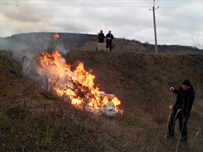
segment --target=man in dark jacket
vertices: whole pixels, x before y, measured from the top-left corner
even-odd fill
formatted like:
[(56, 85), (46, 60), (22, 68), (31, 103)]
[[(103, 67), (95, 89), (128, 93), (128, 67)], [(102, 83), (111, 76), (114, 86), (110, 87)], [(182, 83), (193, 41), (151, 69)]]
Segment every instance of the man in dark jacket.
[(105, 38), (103, 31), (104, 30), (100, 30), (100, 33), (98, 35), (98, 41), (99, 43), (103, 43)]
[(192, 85), (191, 85), (189, 80), (184, 80), (181, 87), (180, 86), (178, 90), (173, 87), (170, 88), (171, 91), (177, 95), (177, 99), (174, 105), (173, 106), (171, 105), (169, 106), (169, 110), (172, 110), (172, 112), (168, 126), (168, 133), (164, 136), (167, 138), (175, 137), (174, 136), (174, 132), (175, 122), (178, 118), (179, 120), (179, 128), (181, 135), (182, 138), (181, 139), (182, 142), (187, 142), (187, 124), (193, 104), (195, 97), (195, 92)]
[(112, 35), (110, 29), (108, 33), (106, 36), (106, 48), (110, 47), (109, 48), (110, 52), (112, 49), (112, 41), (114, 38), (113, 33)]

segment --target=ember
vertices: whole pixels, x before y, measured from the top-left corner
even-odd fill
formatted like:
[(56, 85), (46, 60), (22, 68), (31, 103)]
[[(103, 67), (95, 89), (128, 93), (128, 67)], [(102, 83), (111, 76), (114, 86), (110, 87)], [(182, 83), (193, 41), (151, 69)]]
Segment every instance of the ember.
[[(110, 110), (109, 105), (115, 110), (115, 113), (122, 113), (122, 110), (119, 110), (118, 106), (122, 103), (121, 102), (118, 98), (111, 94), (107, 94), (104, 92), (99, 91), (99, 87), (95, 87), (94, 81), (95, 77), (92, 73), (91, 75), (91, 69), (89, 72), (85, 70), (84, 65), (82, 62), (78, 62), (76, 69), (72, 71), (71, 69), (71, 65), (67, 65), (65, 60), (61, 55), (59, 50), (56, 50), (56, 51), (50, 54), (45, 52), (42, 52), (40, 57), (39, 58), (39, 62), (42, 68), (38, 73), (46, 73), (46, 77), (49, 84), (54, 93), (61, 97), (65, 97), (70, 100), (71, 104), (78, 108), (83, 109), (85, 109), (91, 112), (96, 114), (100, 114), (104, 112), (108, 104), (108, 110), (109, 108)], [(60, 36), (56, 35), (58, 36), (54, 36), (54, 38), (58, 38)]]

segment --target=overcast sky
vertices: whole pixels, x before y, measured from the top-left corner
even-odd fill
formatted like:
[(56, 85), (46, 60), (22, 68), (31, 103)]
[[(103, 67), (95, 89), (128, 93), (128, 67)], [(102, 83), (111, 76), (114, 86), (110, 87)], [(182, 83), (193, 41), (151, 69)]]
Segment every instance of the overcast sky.
[(0, 0), (0, 11), (1, 15), (0, 22), (0, 36), (3, 37), (11, 36), (15, 34), (34, 32), (71, 32), (78, 33), (97, 34), (102, 29), (106, 35), (109, 29), (115, 37), (118, 38), (134, 39), (143, 43), (147, 42), (154, 45), (154, 35), (153, 14), (152, 7), (157, 8), (155, 12), (156, 20), (157, 42), (160, 45), (165, 44), (169, 45), (172, 44), (192, 46), (197, 45), (201, 48), (203, 48), (203, 0), (155, 0), (157, 1), (149, 0)]

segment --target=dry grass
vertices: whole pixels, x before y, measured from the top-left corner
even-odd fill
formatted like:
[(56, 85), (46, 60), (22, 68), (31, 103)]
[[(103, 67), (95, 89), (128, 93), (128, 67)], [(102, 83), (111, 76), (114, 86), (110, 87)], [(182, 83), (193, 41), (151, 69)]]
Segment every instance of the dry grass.
[[(0, 52), (0, 86), (1, 90), (0, 95), (0, 151), (81, 151), (79, 152), (95, 151), (99, 152), (106, 151), (114, 152), (143, 151), (157, 152), (168, 151), (176, 151), (177, 147), (177, 142), (163, 139), (166, 131), (166, 123), (168, 115), (167, 105), (173, 104), (176, 95), (171, 95), (168, 88), (172, 85), (178, 87), (185, 78), (190, 79), (197, 93), (197, 97), (188, 124), (189, 140), (187, 144), (178, 144), (178, 151), (203, 151), (203, 115), (202, 111), (203, 105), (202, 103), (203, 97), (202, 91), (203, 75), (202, 71), (203, 67), (203, 56), (199, 54), (141, 54), (129, 52), (112, 52), (78, 51), (71, 52), (65, 56), (68, 62), (73, 64), (78, 60), (84, 62), (86, 68), (92, 69), (96, 77), (95, 83), (99, 84), (100, 90), (111, 93), (113, 93), (121, 99), (122, 103), (120, 108), (124, 110), (124, 114), (113, 118), (92, 115), (85, 111), (78, 110), (73, 107), (63, 100), (36, 86), (33, 81), (25, 77), (16, 77), (8, 72), (8, 68), (11, 67), (19, 71), (21, 70), (21, 63), (13, 60), (9, 54)], [(176, 137), (178, 137), (178, 123), (176, 129)]]

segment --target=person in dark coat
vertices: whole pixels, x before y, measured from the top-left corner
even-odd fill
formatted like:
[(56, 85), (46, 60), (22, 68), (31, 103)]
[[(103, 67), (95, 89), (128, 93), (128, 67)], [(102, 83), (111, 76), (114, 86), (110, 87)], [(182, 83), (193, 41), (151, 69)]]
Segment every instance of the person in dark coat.
[(168, 133), (164, 136), (167, 138), (175, 137), (174, 136), (174, 132), (175, 122), (178, 118), (179, 120), (179, 128), (181, 135), (182, 138), (179, 140), (182, 142), (187, 142), (188, 137), (187, 136), (188, 132), (187, 131), (187, 125), (191, 110), (194, 102), (195, 96), (195, 92), (189, 80), (184, 80), (181, 87), (178, 88), (180, 89), (175, 89), (174, 87), (170, 87), (170, 90), (177, 95), (177, 98), (175, 103), (172, 107), (172, 105), (169, 106), (169, 110), (172, 110), (171, 117), (170, 115), (170, 120), (168, 126)]
[(114, 38), (113, 34), (111, 34), (111, 30), (109, 30), (108, 34), (106, 36), (106, 48), (110, 47), (109, 48), (109, 50), (112, 51), (112, 41)]
[(100, 43), (104, 43), (105, 37), (103, 31), (104, 30), (100, 30), (100, 33), (98, 35), (98, 42)]

